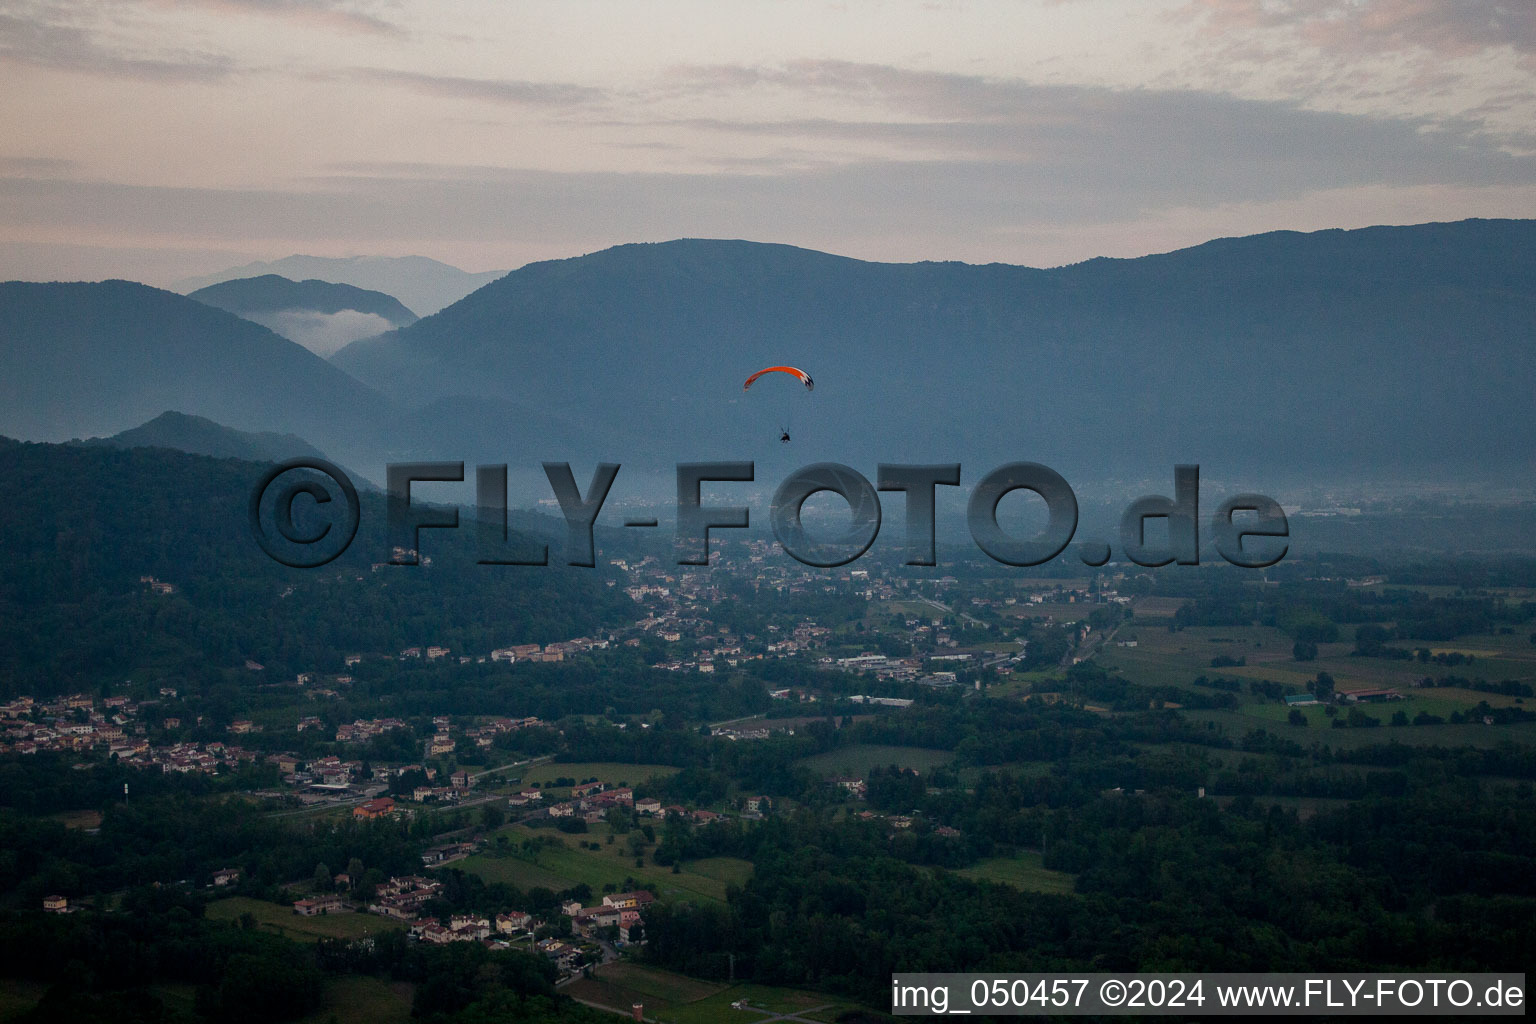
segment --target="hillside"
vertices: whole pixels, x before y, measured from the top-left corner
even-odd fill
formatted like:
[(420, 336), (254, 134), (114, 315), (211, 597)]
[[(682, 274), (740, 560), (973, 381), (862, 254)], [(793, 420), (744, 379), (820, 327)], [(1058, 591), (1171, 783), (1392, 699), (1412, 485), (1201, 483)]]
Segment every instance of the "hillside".
[(333, 258), (293, 255), (273, 261), (259, 261), (178, 282), (175, 289), (185, 294), (222, 282), (271, 274), (293, 279), (315, 279), (381, 292), (395, 297), (411, 309), (423, 315), (434, 313), (503, 275), (506, 271), (471, 272), (422, 256)]
[(259, 462), (278, 462), (297, 457), (323, 457), (323, 453), (295, 435), (270, 432), (253, 432), (237, 431), (202, 417), (168, 411), (142, 425), (105, 438), (90, 439), (86, 444), (125, 448), (163, 448), (194, 454)]
[(394, 328), (405, 327), (419, 318), (392, 296), (384, 293), (315, 279), (296, 281), (273, 274), (229, 281), (192, 291), (187, 297), (245, 317), (289, 311), (305, 311), (330, 314), (352, 311), (373, 315), (385, 320)]
[[(414, 404), (465, 393), (556, 406), (624, 458), (776, 457), (778, 431), (793, 422), (797, 464), (824, 457), (847, 462), (1037, 459), (1070, 473), (1164, 475), (1183, 460), (1262, 480), (1358, 479), (1401, 474), (1530, 472), (1536, 435), (1525, 384), (1536, 368), (1536, 221), (1468, 222), (1225, 239), (1169, 254), (1040, 270), (1004, 265), (870, 263), (781, 245), (703, 240), (620, 246), (581, 258), (528, 265), (409, 328), (347, 346), (332, 361), (364, 381)], [(743, 396), (740, 381), (771, 362), (803, 365), (817, 380), (813, 397), (760, 386)]]
[(0, 434), (53, 442), (77, 437), (108, 436), (144, 423), (170, 408), (239, 430), (297, 433), (342, 459), (377, 440), (390, 417), (391, 403), (314, 354), (260, 326), (175, 293), (120, 280), (99, 283), (41, 284), (9, 282), (0, 287)]
[(320, 280), (293, 281), (278, 275), (271, 274), (213, 284), (191, 293), (189, 297), (257, 323), (325, 357), (351, 342), (415, 323), (417, 316), (389, 294)]
[[(267, 469), (263, 464), (185, 454), (167, 449), (21, 443), (0, 437), (0, 480), (6, 481), (6, 500), (0, 503), (0, 547), (7, 555), (7, 571), (0, 579), (0, 694), (65, 692), (143, 673), (185, 687), (282, 681), (319, 667), (341, 672), (343, 654), (353, 651), (391, 654), (408, 645), (439, 644), (480, 654), (506, 644), (569, 639), (631, 615), (629, 598), (604, 585), (601, 570), (477, 565), (472, 521), (458, 531), (434, 531), (427, 549), (432, 565), (371, 570), (388, 557), (382, 494), (362, 490), (359, 532), (349, 549), (322, 572), (286, 568), (265, 556), (251, 536), (247, 514), (248, 495)], [(147, 575), (171, 586), (171, 593), (157, 593), (142, 579)], [(245, 668), (247, 658), (265, 667), (260, 673)]]

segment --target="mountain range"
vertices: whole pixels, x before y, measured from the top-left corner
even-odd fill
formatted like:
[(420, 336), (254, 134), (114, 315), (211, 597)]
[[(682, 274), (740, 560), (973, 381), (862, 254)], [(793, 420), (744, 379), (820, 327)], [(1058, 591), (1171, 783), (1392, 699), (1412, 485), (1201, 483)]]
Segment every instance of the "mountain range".
[[(1467, 221), (1459, 223), (1251, 236), (1138, 259), (1100, 259), (1052, 270), (950, 263), (879, 264), (779, 245), (702, 240), (621, 246), (580, 258), (527, 265), (409, 328), (353, 343), (333, 356), (334, 364), (384, 393), (415, 403), (467, 394), (541, 404), (586, 427), (622, 458), (774, 457), (780, 429), (793, 426), (795, 461), (991, 461), (1026, 458), (1078, 473), (1168, 475), (1174, 462), (1201, 462), (1252, 479), (1354, 479), (1387, 475), (1530, 473), (1536, 433), (1527, 384), (1536, 368), (1536, 221)], [(782, 375), (743, 394), (741, 382), (761, 366), (800, 365), (816, 379), (813, 395)]]
[[(347, 345), (328, 362), (256, 324), (180, 295), (126, 282), (0, 285), (0, 433), (47, 441), (120, 432), (171, 408), (243, 430), (293, 433), (362, 471), (409, 458), (507, 462), (536, 473), (539, 460), (618, 461), (664, 478), (673, 462), (716, 458), (755, 459), (767, 487), (794, 467), (821, 460), (850, 463), (872, 476), (875, 462), (963, 462), (965, 486), (1002, 461), (1043, 461), (1069, 478), (1171, 481), (1172, 465), (1189, 461), (1244, 489), (1396, 479), (1531, 480), (1536, 439), (1528, 382), (1536, 376), (1536, 221), (1467, 221), (1449, 224), (1247, 236), (1142, 259), (1101, 259), (1048, 271), (1008, 265), (871, 263), (783, 245), (705, 239), (621, 246), (579, 258), (530, 264), (405, 327)], [(747, 375), (773, 363), (801, 366), (816, 379), (813, 392), (781, 373), (742, 390)]]
[(324, 458), (324, 454), (294, 434), (238, 431), (203, 417), (168, 410), (144, 424), (105, 438), (94, 438), (84, 443), (99, 446), (121, 448), (159, 448), (212, 457), (239, 459), (252, 462), (281, 462), (300, 457)]
[(375, 451), (394, 414), (393, 404), (313, 353), (257, 324), (177, 294), (126, 281), (96, 283), (2, 283), (0, 293), (0, 434), (29, 440), (54, 441), (113, 434), (141, 424), (169, 409), (207, 418), (237, 430), (297, 433), (342, 458)]
[(384, 293), (320, 280), (295, 281), (273, 274), (216, 283), (192, 292), (188, 297), (255, 322), (326, 357), (350, 342), (412, 324), (419, 318), (392, 296)]
[(434, 313), (464, 297), (483, 285), (504, 275), (506, 271), (471, 272), (422, 256), (330, 258), (295, 255), (272, 261), (258, 261), (206, 275), (184, 279), (173, 286), (177, 292), (188, 293), (222, 282), (272, 274), (296, 280), (311, 279), (349, 285), (390, 295), (421, 315)]

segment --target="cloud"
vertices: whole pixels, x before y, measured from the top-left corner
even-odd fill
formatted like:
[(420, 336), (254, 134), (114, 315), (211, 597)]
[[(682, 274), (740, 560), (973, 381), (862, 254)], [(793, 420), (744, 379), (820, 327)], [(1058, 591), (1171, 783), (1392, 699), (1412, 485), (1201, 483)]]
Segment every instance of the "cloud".
[(67, 159), (47, 157), (23, 156), (0, 156), (0, 176), (29, 177), (59, 177), (71, 174), (79, 168), (77, 162)]
[(339, 30), (389, 34), (396, 34), (402, 31), (398, 26), (358, 4), (339, 0), (149, 0), (163, 6), (209, 8), (220, 12), (256, 14), (295, 21), (302, 24)]
[(324, 359), (352, 342), (393, 330), (393, 325), (380, 315), (352, 310), (343, 310), (330, 314), (306, 310), (288, 310), (268, 313), (244, 314), (244, 318), (265, 326), (276, 333), (307, 348)]
[(1250, 198), (1272, 198), (1276, 192), (1364, 183), (1416, 184), (1434, 181), (1485, 183), (1529, 180), (1531, 161), (1502, 151), (1502, 139), (1485, 138), (1477, 118), (1384, 117), (1313, 110), (1291, 101), (1244, 99), (1217, 92), (1063, 86), (836, 61), (800, 61), (774, 68), (712, 67), (673, 70), (665, 87), (679, 95), (765, 87), (864, 100), (867, 119), (807, 118), (740, 120), (710, 118), (650, 119), (639, 124), (742, 136), (769, 136), (787, 140), (883, 144), (896, 160), (1009, 161), (1070, 174), (1079, 182), (1112, 181), (1136, 194), (1150, 187), (1192, 190), (1213, 188), (1212, 203), (1246, 191)]
[(1304, 40), (1326, 50), (1349, 53), (1392, 52), (1420, 50), (1457, 58), (1507, 46), (1527, 55), (1536, 51), (1536, 7), (1527, 0), (1192, 0), (1191, 9), (1205, 16), (1213, 30), (1291, 29)]
[(974, 249), (967, 240), (1049, 228), (1057, 232), (1159, 216), (1162, 211), (1295, 201), (1322, 191), (1417, 189), (1420, 221), (1458, 215), (1425, 199), (1440, 188), (1529, 196), (1536, 183), (1536, 158), (1511, 155), (1473, 137), (1421, 130), (1423, 126), (1215, 96), (1034, 87), (1019, 112), (991, 120), (898, 122), (783, 121), (750, 126), (678, 122), (686, 130), (718, 132), (760, 131), (784, 143), (814, 135), (888, 144), (905, 158), (866, 158), (830, 164), (760, 162), (684, 173), (571, 171), (352, 161), (333, 174), (265, 190), (154, 187), (43, 178), (0, 180), (0, 233), (35, 241), (70, 232), (104, 239), (258, 243), (263, 240), (294, 247), (341, 239), (357, 249), (397, 251), (404, 245), (543, 245), (569, 248), (690, 235), (789, 241), (874, 238), (951, 239), (934, 257)]
[[(1245, 211), (1263, 211), (1263, 227), (1275, 226), (1274, 211), (1304, 209), (1308, 197), (1327, 194), (1335, 212), (1356, 196), (1395, 222), (1526, 215), (1536, 184), (1536, 155), (1508, 152), (1472, 118), (1384, 117), (1308, 109), (1293, 101), (1245, 99), (1214, 92), (1057, 85), (830, 60), (804, 60), (773, 66), (717, 65), (673, 69), (653, 86), (622, 95), (556, 83), (472, 79), (370, 69), (342, 73), (453, 96), (561, 110), (585, 106), (579, 124), (602, 133), (604, 150), (580, 154), (594, 163), (561, 171), (451, 162), (332, 159), (324, 174), (262, 188), (175, 188), (92, 181), (41, 166), (0, 179), (0, 237), (33, 244), (91, 239), (106, 245), (338, 251), (426, 252), (488, 265), (509, 265), (511, 254), (557, 255), (629, 241), (695, 236), (784, 241), (879, 258), (980, 258), (1040, 263), (1159, 247), (1135, 225), (1154, 225), (1156, 240), (1198, 241), (1173, 220), (1228, 234), (1244, 233)], [(1136, 241), (1110, 246), (1111, 227)], [(612, 156), (634, 151), (638, 166)], [(729, 116), (747, 107), (756, 118)]]
[(1280, 90), (1318, 108), (1355, 111), (1412, 112), (1448, 123), (1460, 120), (1503, 139), (1510, 147), (1532, 149), (1536, 133), (1536, 5), (1528, 0), (1189, 0), (1170, 16), (1193, 30), (1187, 44), (1188, 58), (1175, 77), (1242, 94), (1259, 89)]
[(452, 98), (539, 107), (565, 107), (591, 103), (602, 99), (606, 95), (602, 89), (582, 85), (505, 79), (482, 79), (373, 68), (358, 68), (351, 72), (355, 77), (377, 83), (401, 86), (425, 93)]
[(178, 49), (160, 52), (144, 52), (124, 43), (103, 41), (97, 33), (78, 24), (60, 7), (37, 4), (12, 4), (8, 10), (0, 10), (0, 61), (38, 67), (114, 77), (169, 81), (205, 81), (226, 78), (237, 66), (228, 56)]

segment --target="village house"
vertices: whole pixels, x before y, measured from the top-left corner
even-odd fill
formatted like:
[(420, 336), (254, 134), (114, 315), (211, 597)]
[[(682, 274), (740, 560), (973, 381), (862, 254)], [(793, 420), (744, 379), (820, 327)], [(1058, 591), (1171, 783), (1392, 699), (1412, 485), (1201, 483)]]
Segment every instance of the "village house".
[(461, 842), (440, 845), (429, 848), (422, 853), (422, 860), (425, 866), (433, 866), (470, 855), (476, 848), (476, 842)]
[(510, 934), (528, 930), (532, 927), (533, 919), (530, 914), (519, 911), (513, 911), (509, 913), (497, 915), (495, 919), (495, 927), (497, 932), (503, 934)]
[(353, 818), (369, 820), (387, 816), (394, 812), (395, 806), (393, 799), (386, 797), (381, 797), (364, 802), (353, 809)]
[(655, 902), (655, 896), (647, 890), (638, 890), (630, 892), (608, 894), (603, 897), (603, 905), (621, 910), (639, 910)]
[(450, 918), (448, 927), (457, 941), (474, 940), (482, 940), (489, 937), (491, 930), (490, 921), (484, 918), (478, 918), (472, 915), (455, 915)]
[(344, 910), (345, 905), (341, 896), (333, 894), (327, 894), (299, 900), (292, 904), (295, 913), (301, 916), (314, 916)]

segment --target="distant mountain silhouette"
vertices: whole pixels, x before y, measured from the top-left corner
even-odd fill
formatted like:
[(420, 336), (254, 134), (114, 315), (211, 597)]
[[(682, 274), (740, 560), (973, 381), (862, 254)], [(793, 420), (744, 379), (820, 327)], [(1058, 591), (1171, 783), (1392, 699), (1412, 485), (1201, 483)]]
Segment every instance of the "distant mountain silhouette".
[(314, 354), (260, 326), (180, 295), (121, 280), (98, 283), (48, 284), (12, 282), (0, 284), (0, 433), (38, 441), (113, 435), (172, 408), (241, 430), (293, 432), (315, 440), (340, 460), (356, 456), (362, 445), (375, 445), (395, 411), (391, 403)]
[(105, 438), (92, 438), (86, 444), (125, 448), (162, 448), (194, 454), (259, 462), (279, 462), (298, 457), (324, 458), (323, 453), (295, 435), (275, 432), (251, 432), (235, 430), (203, 417), (168, 411), (142, 425)]
[(330, 258), (294, 255), (273, 261), (259, 261), (212, 274), (187, 279), (175, 284), (175, 290), (188, 293), (222, 282), (271, 274), (295, 280), (314, 279), (382, 292), (395, 298), (422, 316), (434, 313), (503, 275), (505, 271), (473, 273), (421, 256)]
[[(332, 361), (365, 382), (414, 404), (476, 394), (554, 410), (611, 446), (609, 458), (757, 457), (765, 461), (967, 461), (978, 468), (1004, 458), (1040, 460), (1063, 470), (1168, 476), (1175, 461), (1196, 461), (1262, 479), (1352, 478), (1431, 472), (1480, 474), (1532, 469), (1536, 438), (1529, 383), (1536, 375), (1536, 221), (1470, 221), (1448, 224), (1257, 235), (1139, 259), (1098, 259), (1053, 270), (953, 263), (877, 264), (781, 245), (703, 239), (621, 246), (576, 259), (531, 264), (405, 329), (349, 345)], [(786, 379), (742, 393), (741, 380), (772, 362), (801, 365), (817, 379), (814, 395)], [(793, 446), (778, 445), (779, 426), (796, 419)]]
[(273, 274), (218, 283), (192, 292), (189, 297), (258, 323), (324, 357), (353, 341), (412, 324), (419, 318), (390, 294), (313, 279), (298, 282)]
[(187, 296), (206, 304), (249, 318), (253, 314), (273, 313), (291, 310), (304, 310), (325, 313), (336, 313), (347, 310), (373, 314), (386, 320), (392, 328), (406, 327), (419, 318), (390, 294), (315, 279), (294, 281), (275, 274), (256, 277), (232, 280), (198, 289)]
[[(1226, 239), (1169, 254), (1040, 270), (1004, 265), (870, 263), (782, 245), (696, 240), (621, 246), (581, 258), (530, 264), (411, 326), (349, 345), (328, 362), (258, 325), (183, 296), (131, 283), (0, 285), (0, 432), (36, 441), (114, 435), (172, 409), (241, 431), (293, 433), (379, 482), (385, 461), (442, 460), (473, 462), (506, 462), (545, 497), (540, 461), (572, 461), (583, 480), (595, 460), (625, 463), (624, 493), (648, 467), (665, 479), (677, 460), (755, 459), (759, 490), (770, 490), (793, 468), (817, 461), (847, 462), (872, 476), (877, 462), (962, 462), (965, 490), (1002, 461), (1041, 461), (1077, 481), (1156, 481), (1167, 492), (1175, 462), (1200, 462), (1209, 480), (1266, 492), (1281, 485), (1476, 477), (1529, 487), (1536, 464), (1536, 419), (1529, 412), (1536, 373), (1536, 221), (1469, 222)], [(777, 362), (803, 366), (817, 381), (812, 393), (784, 374), (741, 390), (748, 373)]]

